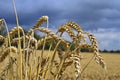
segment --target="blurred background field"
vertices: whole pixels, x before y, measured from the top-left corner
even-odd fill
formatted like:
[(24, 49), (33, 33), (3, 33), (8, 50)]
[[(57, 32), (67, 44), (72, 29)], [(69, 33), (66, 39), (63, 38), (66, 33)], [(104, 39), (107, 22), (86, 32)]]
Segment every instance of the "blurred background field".
[[(91, 61), (90, 63), (82, 74), (82, 80), (120, 80), (120, 60), (119, 60), (120, 58), (120, 54), (116, 53), (110, 54), (112, 53), (102, 53), (102, 55), (106, 63), (107, 68), (107, 72), (105, 74), (105, 71), (98, 65), (97, 65), (95, 61)], [(85, 59), (81, 61), (81, 65), (83, 69), (85, 66), (91, 58), (93, 55), (89, 53), (82, 53), (82, 54), (85, 58)]]

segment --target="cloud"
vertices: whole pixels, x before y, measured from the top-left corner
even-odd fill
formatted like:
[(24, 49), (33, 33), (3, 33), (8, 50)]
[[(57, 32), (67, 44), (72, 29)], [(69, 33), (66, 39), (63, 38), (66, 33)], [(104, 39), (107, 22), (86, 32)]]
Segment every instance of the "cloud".
[(119, 38), (120, 33), (119, 30), (118, 30), (114, 28), (109, 29), (99, 28), (98, 30), (94, 31), (88, 31), (90, 32), (94, 34), (95, 34), (95, 36), (97, 39), (99, 46), (99, 47), (102, 51), (104, 49), (111, 50), (119, 50), (120, 48), (120, 36)]
[[(27, 1), (27, 0), (23, 2), (22, 0), (20, 1), (16, 1), (15, 0), (17, 9), (19, 16), (19, 20), (21, 25), (33, 25), (37, 19), (43, 15), (48, 15), (50, 18), (51, 24), (55, 25), (56, 26), (60, 26), (58, 25), (63, 24), (63, 21), (69, 21), (69, 20), (77, 22), (86, 29), (96, 29), (100, 27), (103, 28), (109, 27), (107, 28), (112, 28), (113, 26), (118, 28), (118, 26), (120, 26), (119, 22), (120, 18), (120, 14), (119, 16), (120, 11), (119, 4), (118, 4), (120, 1), (106, 0), (107, 1), (103, 0), (98, 1), (94, 0), (93, 1), (87, 0), (82, 1), (78, 0), (75, 1), (71, 0), (67, 0), (61, 1), (63, 0), (58, 1), (54, 0), (49, 1), (49, 0), (44, 1), (36, 0), (33, 4), (33, 1), (31, 0)], [(1, 17), (6, 18), (9, 24), (15, 24), (13, 6), (12, 8), (12, 3), (9, 1), (5, 1), (7, 0), (0, 2), (2, 7), (0, 8), (1, 12), (4, 12), (4, 14), (1, 13), (0, 16)], [(53, 3), (55, 4), (52, 4)]]

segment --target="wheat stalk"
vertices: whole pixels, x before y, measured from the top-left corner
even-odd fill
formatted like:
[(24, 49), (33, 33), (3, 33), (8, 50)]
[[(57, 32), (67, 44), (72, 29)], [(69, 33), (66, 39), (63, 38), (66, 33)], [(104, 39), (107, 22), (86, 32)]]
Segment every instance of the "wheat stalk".
[(52, 55), (52, 56), (49, 61), (48, 68), (47, 72), (46, 70), (45, 80), (48, 78), (51, 68), (52, 70), (53, 61), (55, 57), (58, 45), (59, 45), (61, 41), (57, 41), (59, 42), (57, 43)]
[(70, 67), (73, 62), (73, 60), (69, 60), (69, 61), (63, 63), (63, 65), (58, 77), (59, 80), (62, 80), (63, 71), (64, 73), (65, 71), (69, 65)]

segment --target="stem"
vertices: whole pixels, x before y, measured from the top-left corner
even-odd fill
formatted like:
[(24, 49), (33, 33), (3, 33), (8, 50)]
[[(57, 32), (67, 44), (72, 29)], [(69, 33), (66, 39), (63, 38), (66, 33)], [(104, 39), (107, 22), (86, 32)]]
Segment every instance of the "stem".
[(53, 64), (53, 61), (55, 57), (57, 48), (61, 41), (61, 39), (56, 45), (55, 50), (54, 48), (53, 54), (50, 60), (49, 59), (48, 70), (46, 71), (45, 80), (47, 80), (48, 77)]
[(92, 57), (85, 66), (81, 72), (82, 75), (83, 71), (85, 71), (85, 70), (90, 63), (93, 59), (95, 56), (94, 54)]
[(15, 0), (12, 0), (12, 4), (14, 9), (14, 12), (16, 17), (16, 21), (18, 32), (18, 39), (19, 37), (18, 46), (18, 52), (20, 55), (20, 70), (19, 68), (20, 74), (20, 80), (22, 80), (22, 58), (21, 45), (20, 35), (19, 26), (18, 17), (15, 4), (14, 1)]
[(19, 26), (18, 15), (17, 14), (16, 7), (14, 1), (15, 0), (12, 0), (12, 4), (13, 6), (16, 19), (16, 23), (18, 27)]
[[(7, 25), (5, 20), (3, 19), (2, 19), (5, 25), (5, 27), (7, 31), (8, 40), (8, 44), (10, 48), (10, 52), (11, 54), (11, 44), (10, 37)], [(10, 73), (8, 74), (10, 74), (10, 78), (13, 79), (13, 76), (11, 74), (13, 74), (13, 70), (11, 69), (10, 68)], [(10, 54), (7, 56), (9, 56), (9, 61), (11, 62)], [(12, 67), (13, 67), (13, 66), (12, 65)]]

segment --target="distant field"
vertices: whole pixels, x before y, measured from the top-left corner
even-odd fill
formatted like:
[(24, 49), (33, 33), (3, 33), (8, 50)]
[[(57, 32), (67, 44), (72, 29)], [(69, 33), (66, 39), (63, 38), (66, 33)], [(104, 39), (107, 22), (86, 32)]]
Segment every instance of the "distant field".
[[(112, 53), (105, 53), (107, 54), (103, 53), (102, 55), (106, 63), (107, 67), (107, 71), (105, 74), (104, 71), (101, 67), (102, 66), (97, 65), (95, 61), (93, 61), (91, 62), (83, 73), (82, 76), (83, 80), (120, 80), (120, 54), (115, 53), (111, 54)], [(83, 54), (86, 59), (82, 60), (81, 63), (83, 69), (84, 67), (85, 66), (92, 56), (92, 54), (87, 53), (85, 54), (84, 52)]]

